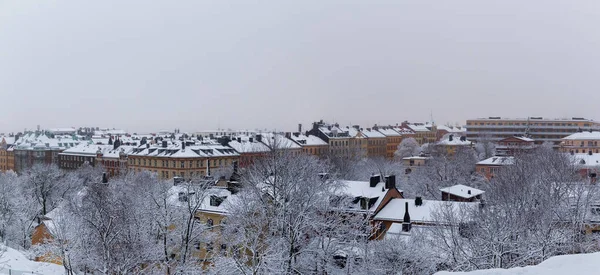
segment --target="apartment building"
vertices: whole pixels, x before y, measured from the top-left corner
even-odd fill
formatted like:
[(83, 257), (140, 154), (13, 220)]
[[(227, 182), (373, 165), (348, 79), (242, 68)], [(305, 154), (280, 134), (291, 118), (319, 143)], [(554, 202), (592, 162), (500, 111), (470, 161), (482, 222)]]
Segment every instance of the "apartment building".
[(386, 157), (387, 149), (387, 137), (379, 131), (369, 128), (365, 128), (367, 129), (361, 130), (362, 134), (366, 137), (367, 141), (367, 157)]
[(403, 136), (400, 132), (396, 131), (393, 127), (390, 126), (386, 127), (380, 127), (376, 125), (373, 128), (383, 134), (386, 138), (386, 157), (390, 159), (394, 159), (395, 155), (394, 154), (397, 150), (399, 144), (401, 143)]
[(318, 122), (314, 122), (311, 130), (309, 130), (308, 134), (316, 136), (324, 141), (328, 143), (329, 149), (329, 154), (340, 155), (346, 155), (350, 153), (350, 136), (349, 131), (340, 129), (339, 124), (326, 124), (322, 120)]
[(147, 144), (138, 146), (131, 151), (128, 156), (128, 167), (129, 171), (139, 172), (144, 170), (153, 172), (163, 179), (167, 179), (178, 177), (189, 179), (196, 177), (213, 176), (219, 172), (231, 169), (239, 162), (239, 153), (229, 147), (218, 144), (196, 144), (191, 141), (172, 141), (162, 140), (159, 145), (153, 145)]
[(467, 139), (475, 141), (480, 141), (485, 139), (495, 141), (514, 136), (527, 136), (535, 140), (535, 144), (541, 144), (545, 142), (551, 142), (558, 146), (562, 139), (581, 130), (586, 131), (592, 130), (595, 131), (600, 131), (600, 123), (594, 121), (590, 119), (580, 118), (575, 117), (571, 118), (554, 119), (539, 117), (517, 118), (490, 117), (486, 118), (474, 119), (467, 120), (466, 131)]
[(54, 138), (48, 137), (45, 133), (38, 131), (27, 134), (17, 139), (13, 147), (14, 151), (14, 169), (18, 174), (36, 164), (58, 164), (58, 157), (59, 153), (69, 148), (79, 145), (82, 142), (76, 138), (68, 136), (58, 136)]
[(12, 137), (0, 137), (0, 172), (4, 172), (12, 170), (14, 170), (14, 151), (12, 146), (14, 142), (14, 138)]
[(562, 152), (575, 153), (600, 153), (600, 131), (581, 131), (583, 132), (578, 132), (563, 138), (560, 144), (559, 150)]
[(304, 154), (313, 155), (319, 157), (324, 157), (327, 153), (328, 147), (328, 143), (318, 137), (314, 135), (307, 134), (303, 134), (300, 132), (295, 132), (290, 135), (291, 140), (292, 140), (302, 147), (302, 151)]

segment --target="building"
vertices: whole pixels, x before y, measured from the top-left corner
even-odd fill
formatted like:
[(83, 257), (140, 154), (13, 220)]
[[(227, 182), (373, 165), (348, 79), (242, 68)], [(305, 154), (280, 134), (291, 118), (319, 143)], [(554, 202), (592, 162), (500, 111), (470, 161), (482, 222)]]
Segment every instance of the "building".
[(596, 153), (600, 153), (600, 131), (584, 131), (575, 133), (563, 138), (559, 148), (560, 152), (575, 153), (575, 154), (582, 153), (590, 153), (588, 152)]
[(0, 172), (4, 172), (14, 170), (14, 147), (13, 149), (14, 138), (12, 137), (0, 137)]
[(460, 185), (456, 185), (440, 189), (442, 193), (442, 201), (447, 201), (468, 202), (474, 202), (481, 201), (482, 197), (485, 192), (481, 190), (471, 187), (464, 185), (458, 184)]
[[(416, 156), (406, 157), (402, 159), (402, 162), (404, 166), (411, 170), (426, 165), (428, 161), (431, 157), (423, 155), (419, 156)], [(407, 170), (408, 174), (409, 173), (411, 172)]]
[(349, 148), (348, 148), (350, 156), (356, 156), (360, 158), (368, 156), (368, 152), (369, 146), (367, 137), (363, 134), (363, 130), (359, 125), (355, 125), (351, 127), (347, 126), (345, 130), (348, 134), (350, 138), (349, 139)]
[(328, 148), (328, 143), (318, 137), (314, 135), (307, 135), (300, 132), (295, 132), (290, 135), (290, 139), (292, 140), (302, 147), (302, 151), (304, 154), (313, 155), (319, 157), (323, 157), (327, 155)]
[(387, 155), (387, 137), (380, 132), (374, 129), (370, 128), (365, 128), (367, 129), (361, 130), (362, 134), (366, 137), (367, 141), (367, 157), (378, 157), (385, 158)]
[(478, 142), (482, 140), (490, 140), (495, 141), (514, 136), (527, 136), (535, 140), (535, 144), (541, 144), (545, 142), (551, 142), (557, 145), (566, 137), (581, 130), (587, 131), (592, 130), (596, 131), (600, 130), (600, 123), (594, 121), (589, 119), (573, 117), (573, 118), (554, 119), (539, 117), (517, 118), (489, 117), (487, 118), (471, 119), (466, 121), (466, 134), (468, 139)]
[(350, 155), (350, 136), (348, 130), (343, 130), (339, 128), (339, 124), (325, 124), (322, 120), (318, 122), (314, 122), (312, 129), (308, 133), (309, 135), (313, 135), (319, 138), (328, 143), (329, 150), (328, 154), (337, 155)]
[(514, 157), (510, 156), (494, 156), (476, 163), (476, 172), (477, 172), (489, 180), (490, 180), (499, 172), (501, 168), (505, 166), (514, 164)]
[(495, 146), (496, 152), (496, 156), (513, 156), (517, 154), (530, 152), (536, 148), (535, 142), (533, 139), (526, 137), (512, 136), (514, 137), (510, 137), (504, 138), (498, 141), (496, 147)]
[(18, 174), (36, 164), (58, 164), (58, 154), (67, 149), (76, 146), (81, 143), (77, 138), (58, 136), (54, 138), (50, 138), (44, 133), (38, 131), (38, 132), (29, 133), (17, 139), (13, 147), (14, 151), (14, 169)]
[(403, 137), (403, 135), (390, 126), (386, 127), (380, 127), (376, 125), (372, 128), (378, 131), (386, 137), (386, 157), (389, 159), (394, 159), (395, 157), (395, 152), (397, 151), (398, 147), (398, 146), (401, 142)]
[(437, 154), (441, 154), (449, 156), (455, 155), (457, 151), (462, 150), (472, 149), (473, 143), (467, 140), (465, 136), (454, 136), (454, 134), (448, 134), (447, 137), (435, 143), (434, 149)]
[(232, 148), (239, 153), (239, 167), (243, 168), (247, 167), (251, 165), (258, 159), (262, 158), (271, 151), (271, 148), (262, 143), (262, 135), (255, 136), (238, 136), (233, 138), (227, 145)]
[(374, 222), (379, 225), (378, 232), (378, 239), (382, 239), (386, 237), (385, 235), (390, 234), (396, 235), (403, 234), (410, 234), (413, 227), (448, 226), (459, 226), (456, 224), (447, 224), (446, 221), (440, 221), (436, 214), (444, 209), (448, 209), (452, 213), (458, 214), (467, 212), (479, 206), (479, 203), (469, 202), (446, 201), (430, 200), (423, 200), (420, 196), (414, 199), (396, 198), (392, 199), (377, 213), (373, 219)]
[(431, 123), (409, 123), (405, 121), (401, 124), (403, 128), (408, 128), (414, 132), (412, 137), (421, 145), (428, 143), (431, 144), (435, 143), (438, 139), (438, 135), (437, 126)]
[(597, 182), (597, 179), (600, 172), (600, 153), (580, 153), (578, 154), (574, 153), (570, 154), (572, 162), (583, 179), (589, 179), (590, 182), (593, 183)]
[(239, 153), (232, 148), (218, 144), (195, 144), (189, 141), (174, 141), (162, 140), (161, 144), (145, 144), (132, 149), (128, 156), (128, 168), (130, 172), (150, 171), (156, 173), (161, 179), (167, 179), (178, 177), (189, 179), (196, 177), (214, 176), (222, 172), (225, 173), (235, 167), (239, 161)]
[(128, 154), (135, 148), (134, 146), (122, 145), (121, 146), (118, 141), (111, 145), (98, 145), (91, 143), (82, 144), (65, 150), (59, 154), (59, 168), (67, 170), (74, 170), (79, 168), (86, 163), (92, 166), (99, 166), (103, 167), (108, 176), (114, 176), (119, 175), (128, 171)]

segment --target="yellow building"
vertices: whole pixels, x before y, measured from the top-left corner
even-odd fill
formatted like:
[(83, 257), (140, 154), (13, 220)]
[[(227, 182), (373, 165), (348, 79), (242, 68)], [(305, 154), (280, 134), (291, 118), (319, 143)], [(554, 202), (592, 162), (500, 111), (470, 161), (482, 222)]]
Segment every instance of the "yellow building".
[(130, 172), (139, 172), (144, 170), (156, 173), (162, 179), (167, 179), (178, 177), (189, 179), (196, 177), (209, 176), (213, 176), (220, 171), (232, 169), (239, 160), (239, 154), (232, 148), (218, 144), (204, 144), (200, 145), (188, 144), (179, 141), (170, 143), (164, 139), (159, 145), (152, 145), (148, 144), (142, 145), (132, 150), (128, 156), (128, 168)]
[(417, 123), (409, 124), (405, 122), (401, 125), (410, 129), (415, 133), (411, 137), (415, 138), (419, 145), (427, 144), (427, 143), (431, 144), (435, 143), (438, 139), (437, 126), (433, 124), (425, 123)]
[(582, 131), (570, 135), (562, 139), (559, 149), (561, 152), (574, 153), (600, 153), (600, 131)]
[(0, 137), (0, 172), (4, 172), (13, 170), (14, 172), (14, 151), (12, 145), (12, 144), (14, 140), (13, 138), (2, 137), (1, 139)]
[(367, 157), (387, 157), (387, 140), (388, 140), (386, 136), (380, 132), (374, 129), (368, 128), (361, 131), (363, 135), (367, 138)]
[(343, 129), (339, 128), (339, 124), (325, 124), (321, 119), (321, 121), (313, 123), (313, 128), (308, 132), (310, 135), (314, 135), (328, 143), (329, 150), (328, 154), (333, 155), (350, 155), (350, 135), (348, 131)]
[(304, 154), (317, 156), (318, 157), (322, 157), (326, 156), (329, 148), (328, 143), (324, 141), (316, 136), (312, 135), (306, 135), (298, 132), (290, 134), (290, 137), (292, 140), (302, 147), (302, 151)]
[(458, 150), (463, 149), (472, 149), (473, 143), (467, 140), (465, 136), (459, 137), (453, 135), (455, 134), (450, 134), (446, 137), (435, 144), (435, 153), (442, 154), (447, 156), (451, 156), (455, 155)]
[(403, 137), (402, 134), (397, 131), (391, 127), (381, 127), (375, 126), (374, 129), (375, 129), (381, 133), (386, 137), (386, 157), (390, 159), (394, 159), (395, 155), (394, 155), (398, 148), (398, 146), (401, 142)]

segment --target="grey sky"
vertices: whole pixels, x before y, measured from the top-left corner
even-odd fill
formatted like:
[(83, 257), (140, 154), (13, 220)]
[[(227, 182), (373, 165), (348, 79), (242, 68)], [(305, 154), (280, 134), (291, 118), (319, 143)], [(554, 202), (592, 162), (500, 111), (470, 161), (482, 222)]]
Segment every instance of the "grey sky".
[(179, 127), (185, 131), (220, 128), (261, 128), (293, 130), (300, 121), (306, 125), (317, 118), (364, 125), (395, 123), (405, 120), (428, 121), (432, 111), (436, 123), (463, 123), (468, 118), (486, 116), (580, 116), (598, 119), (600, 60), (600, 1), (581, 1), (282, 1), (0, 1), (0, 132), (21, 130), (40, 124), (44, 127), (89, 126), (114, 127), (142, 132)]

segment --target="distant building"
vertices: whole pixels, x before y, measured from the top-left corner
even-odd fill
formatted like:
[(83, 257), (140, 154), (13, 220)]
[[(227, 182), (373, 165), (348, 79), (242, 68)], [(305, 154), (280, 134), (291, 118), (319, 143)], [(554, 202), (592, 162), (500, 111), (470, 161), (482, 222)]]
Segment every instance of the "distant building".
[(20, 173), (36, 164), (54, 164), (58, 165), (58, 154), (67, 149), (76, 146), (82, 142), (76, 138), (68, 137), (62, 137), (50, 138), (44, 133), (38, 131), (30, 133), (24, 135), (15, 141), (14, 147), (14, 170), (19, 173)]
[(496, 152), (496, 156), (513, 156), (516, 154), (529, 152), (533, 150), (537, 147), (534, 140), (530, 138), (526, 137), (512, 136), (514, 137), (510, 137), (504, 138), (498, 141), (496, 147), (495, 146)]
[(314, 135), (307, 135), (300, 132), (295, 132), (290, 135), (291, 140), (292, 140), (302, 147), (302, 152), (309, 155), (313, 155), (319, 157), (323, 157), (327, 155), (328, 148), (328, 143), (318, 137)]
[(455, 155), (458, 150), (465, 149), (472, 149), (473, 143), (467, 140), (465, 136), (456, 136), (453, 134), (448, 134), (445, 138), (439, 141), (434, 144), (434, 148), (436, 153), (451, 156)]
[(458, 184), (460, 185), (456, 185), (440, 189), (442, 193), (442, 201), (472, 202), (481, 201), (482, 197), (485, 192), (481, 190), (471, 187), (464, 185)]
[(501, 168), (505, 166), (514, 164), (514, 157), (510, 156), (495, 156), (481, 161), (476, 164), (476, 171), (483, 176), (489, 180), (490, 180), (499, 172)]
[(575, 154), (582, 153), (600, 153), (600, 131), (583, 131), (575, 133), (563, 138), (559, 148), (560, 152), (575, 153)]
[(378, 131), (386, 137), (386, 157), (389, 159), (394, 159), (395, 157), (395, 152), (397, 151), (398, 147), (398, 146), (401, 142), (403, 138), (403, 135), (399, 132), (395, 130), (392, 126), (387, 126), (382, 127), (376, 125), (372, 128)]
[(581, 130), (587, 131), (590, 130), (600, 131), (600, 123), (594, 121), (590, 119), (580, 118), (551, 119), (541, 117), (515, 118), (489, 117), (487, 118), (473, 119), (467, 120), (466, 131), (467, 138), (474, 141), (489, 140), (495, 141), (514, 136), (528, 136), (535, 140), (535, 144), (541, 144), (545, 142), (551, 142), (558, 145), (564, 137), (568, 136)]
[(419, 145), (427, 144), (427, 143), (431, 144), (435, 143), (438, 139), (438, 135), (437, 126), (432, 123), (410, 123), (406, 121), (402, 123), (402, 128), (408, 128), (414, 132), (413, 138), (419, 143)]
[(14, 142), (14, 137), (0, 137), (0, 172), (4, 172), (13, 170), (15, 169), (14, 164), (14, 150), (13, 146)]

